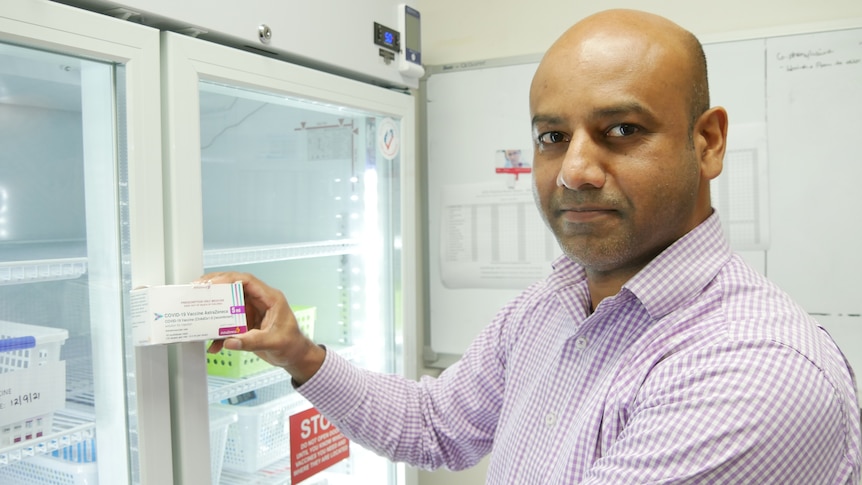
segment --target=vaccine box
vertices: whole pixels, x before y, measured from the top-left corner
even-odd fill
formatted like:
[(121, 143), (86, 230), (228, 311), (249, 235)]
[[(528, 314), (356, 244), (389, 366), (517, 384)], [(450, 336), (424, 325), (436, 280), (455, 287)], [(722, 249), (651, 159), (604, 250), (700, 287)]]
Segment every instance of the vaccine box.
[(130, 293), (132, 327), (135, 345), (141, 346), (217, 339), (247, 332), (247, 328), (242, 283), (238, 282), (231, 284), (200, 284), (149, 286), (133, 289)]

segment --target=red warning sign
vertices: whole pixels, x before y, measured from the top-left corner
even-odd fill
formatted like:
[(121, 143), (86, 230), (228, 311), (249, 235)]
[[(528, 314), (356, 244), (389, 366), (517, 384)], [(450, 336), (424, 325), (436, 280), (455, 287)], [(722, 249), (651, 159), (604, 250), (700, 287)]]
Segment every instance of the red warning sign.
[(313, 407), (305, 411), (292, 415), (289, 419), (290, 432), (291, 484), (297, 484), (304, 480), (349, 457), (349, 440)]

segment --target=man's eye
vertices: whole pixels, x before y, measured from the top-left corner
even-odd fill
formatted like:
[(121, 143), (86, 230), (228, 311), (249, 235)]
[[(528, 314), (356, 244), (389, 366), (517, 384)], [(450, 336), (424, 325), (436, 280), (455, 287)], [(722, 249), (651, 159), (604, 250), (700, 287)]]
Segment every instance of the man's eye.
[(639, 126), (632, 124), (624, 123), (612, 126), (606, 133), (607, 136), (616, 137), (623, 137), (633, 135), (639, 131)]
[(555, 132), (547, 132), (540, 135), (539, 134), (538, 141), (541, 144), (553, 144), (563, 142), (567, 139), (563, 133), (553, 131)]

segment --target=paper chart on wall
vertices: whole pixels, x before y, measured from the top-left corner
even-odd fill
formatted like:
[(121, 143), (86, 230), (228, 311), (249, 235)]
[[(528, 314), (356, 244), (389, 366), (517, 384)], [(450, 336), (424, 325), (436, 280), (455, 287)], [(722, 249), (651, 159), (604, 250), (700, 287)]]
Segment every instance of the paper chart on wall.
[(767, 144), (765, 123), (748, 123), (731, 126), (721, 175), (712, 182), (711, 193), (713, 205), (718, 212), (724, 229), (734, 250), (766, 250), (769, 246), (769, 209)]
[(441, 206), (440, 255), (439, 260), (441, 280), (446, 288), (522, 289), (550, 273), (550, 264), (561, 252), (555, 240), (538, 213), (529, 184), (519, 184), (513, 187), (498, 183), (447, 185), (442, 189)]

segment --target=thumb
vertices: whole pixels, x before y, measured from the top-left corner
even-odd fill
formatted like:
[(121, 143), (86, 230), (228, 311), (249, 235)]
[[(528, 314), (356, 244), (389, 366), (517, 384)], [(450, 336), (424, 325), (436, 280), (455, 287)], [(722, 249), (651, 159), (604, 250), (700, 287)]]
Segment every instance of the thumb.
[(267, 350), (268, 345), (267, 340), (267, 332), (256, 329), (250, 329), (248, 332), (230, 337), (225, 340), (223, 346), (229, 350), (239, 350), (252, 352), (262, 350)]
[(243, 350), (243, 342), (241, 338), (237, 337), (232, 337), (225, 339), (222, 343), (222, 348), (228, 350), (232, 350), (236, 351)]
[(231, 350), (253, 352), (260, 358), (273, 365), (281, 367), (290, 363), (290, 357), (286, 350), (291, 348), (288, 340), (279, 334), (272, 331), (253, 329), (246, 333), (232, 336), (224, 341), (224, 348)]

